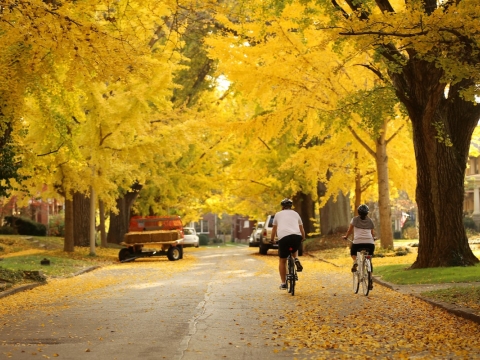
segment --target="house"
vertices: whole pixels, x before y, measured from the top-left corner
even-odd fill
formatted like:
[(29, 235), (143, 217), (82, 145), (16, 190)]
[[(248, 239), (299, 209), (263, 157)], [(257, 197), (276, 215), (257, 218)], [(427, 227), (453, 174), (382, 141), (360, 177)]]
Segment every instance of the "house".
[(204, 215), (201, 220), (188, 226), (192, 226), (195, 227), (197, 234), (205, 234), (211, 239), (225, 237), (226, 241), (231, 241), (232, 238), (237, 242), (247, 242), (249, 237), (253, 231), (256, 221), (252, 220), (247, 216), (237, 215), (229, 216), (231, 215), (223, 215), (220, 217), (216, 214), (209, 213)]

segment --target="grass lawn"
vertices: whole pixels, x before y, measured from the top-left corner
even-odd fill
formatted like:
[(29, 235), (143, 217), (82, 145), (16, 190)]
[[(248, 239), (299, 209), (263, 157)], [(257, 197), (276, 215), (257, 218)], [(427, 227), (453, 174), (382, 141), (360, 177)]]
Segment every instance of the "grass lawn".
[[(470, 267), (448, 267), (421, 269), (408, 269), (411, 264), (398, 264), (396, 265), (391, 265), (375, 266), (374, 270), (375, 274), (382, 276), (382, 280), (396, 284), (402, 285), (413, 284), (431, 284), (448, 283), (469, 282), (480, 281), (480, 264)], [(374, 260), (374, 264), (376, 264), (375, 259)]]
[[(0, 267), (10, 270), (17, 271), (15, 270), (30, 271), (40, 271), (47, 276), (63, 276), (72, 275), (81, 270), (92, 266), (92, 262), (64, 257), (51, 256), (51, 253), (43, 252), (44, 253), (21, 256), (13, 256), (4, 258), (0, 263)], [(46, 258), (50, 261), (50, 265), (41, 265), (41, 261)]]
[(458, 286), (456, 287), (451, 287), (449, 288), (426, 292), (421, 293), (421, 295), (435, 300), (457, 305), (469, 307), (477, 312), (480, 312), (480, 286)]
[[(6, 280), (6, 284), (4, 284), (7, 288), (13, 285), (34, 281), (27, 276), (22, 276), (23, 272), (40, 271), (47, 277), (61, 277), (70, 276), (84, 269), (97, 265), (113, 263), (118, 261), (118, 246), (113, 243), (111, 248), (96, 248), (96, 256), (89, 256), (90, 248), (76, 247), (74, 252), (70, 253), (63, 252), (63, 247), (64, 239), (59, 237), (44, 237), (13, 235), (0, 235), (0, 280)], [(41, 265), (41, 261), (46, 258), (50, 261), (50, 265)]]

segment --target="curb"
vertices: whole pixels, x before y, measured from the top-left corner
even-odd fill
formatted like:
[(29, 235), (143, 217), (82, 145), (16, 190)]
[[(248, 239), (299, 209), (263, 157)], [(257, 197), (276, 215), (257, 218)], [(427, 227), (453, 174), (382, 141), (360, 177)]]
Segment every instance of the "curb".
[(392, 290), (400, 292), (404, 294), (412, 296), (418, 299), (428, 303), (434, 306), (445, 310), (448, 312), (474, 322), (480, 325), (480, 315), (475, 314), (473, 310), (468, 308), (459, 307), (451, 304), (433, 300), (422, 296), (417, 294), (411, 293), (402, 292), (401, 289), (403, 285), (398, 285), (387, 282), (382, 280), (375, 276), (373, 278), (374, 282), (379, 284)]
[(10, 295), (12, 295), (19, 292), (29, 290), (34, 288), (46, 284), (44, 283), (34, 283), (30, 284), (24, 285), (16, 288), (3, 291), (0, 294), (0, 298), (6, 297)]
[[(14, 294), (20, 292), (29, 290), (40, 286), (45, 285), (49, 282), (45, 281), (44, 283), (33, 283), (20, 286), (16, 288), (11, 289), (0, 292), (0, 299)], [(94, 270), (99, 268), (102, 266), (92, 266), (92, 267), (82, 270), (76, 273), (69, 277), (74, 277)]]

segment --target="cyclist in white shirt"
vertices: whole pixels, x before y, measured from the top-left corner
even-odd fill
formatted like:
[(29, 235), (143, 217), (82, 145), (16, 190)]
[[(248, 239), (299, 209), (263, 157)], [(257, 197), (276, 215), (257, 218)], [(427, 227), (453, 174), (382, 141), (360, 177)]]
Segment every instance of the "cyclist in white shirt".
[(296, 267), (298, 272), (302, 272), (303, 268), (297, 256), (298, 254), (298, 249), (303, 241), (305, 240), (305, 234), (302, 221), (298, 213), (290, 208), (293, 206), (293, 201), (287, 198), (281, 201), (282, 210), (276, 213), (274, 217), (271, 238), (271, 243), (275, 242), (275, 236), (278, 235), (279, 272), (281, 280), (280, 289), (284, 290), (287, 289), (286, 280), (286, 261), (290, 252), (290, 247), (292, 250), (292, 256), (295, 260)]

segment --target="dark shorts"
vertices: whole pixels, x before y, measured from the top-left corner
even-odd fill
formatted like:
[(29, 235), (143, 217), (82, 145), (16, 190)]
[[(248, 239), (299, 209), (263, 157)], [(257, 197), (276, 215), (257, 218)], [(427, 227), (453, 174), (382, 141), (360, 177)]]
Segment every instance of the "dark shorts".
[[(293, 234), (284, 237), (278, 241), (278, 251), (279, 257), (284, 259), (287, 258), (291, 251), (292, 252), (296, 252), (299, 248), (301, 244), (302, 239), (302, 235)], [(289, 249), (291, 248), (292, 250)]]
[(359, 252), (362, 249), (366, 249), (370, 255), (374, 255), (375, 246), (374, 244), (366, 243), (362, 243), (358, 244), (352, 244), (350, 251), (350, 253), (352, 256), (356, 256), (358, 251)]

